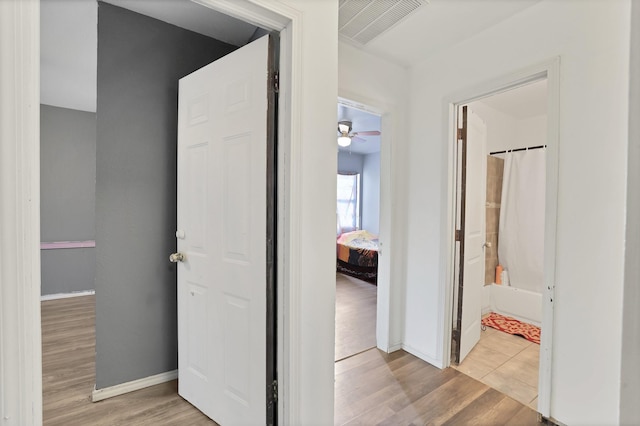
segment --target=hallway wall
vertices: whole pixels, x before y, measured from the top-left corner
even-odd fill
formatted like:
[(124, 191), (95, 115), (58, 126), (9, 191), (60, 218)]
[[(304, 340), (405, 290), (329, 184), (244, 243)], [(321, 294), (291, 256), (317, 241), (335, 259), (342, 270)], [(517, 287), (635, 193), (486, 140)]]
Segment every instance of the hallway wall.
[[(556, 260), (551, 395), (551, 416), (566, 424), (596, 423), (615, 424), (619, 422), (620, 404), (623, 287), (629, 102), (629, 82), (630, 2), (587, 1), (583, 2), (559, 2), (550, 0), (541, 2), (429, 59), (411, 69), (409, 160), (407, 170), (409, 185), (407, 259), (405, 342), (441, 365), (448, 354), (444, 354), (444, 302), (448, 281), (445, 250), (447, 215), (448, 109), (443, 100), (463, 90), (547, 61), (560, 56), (560, 110)], [(597, 244), (585, 244), (586, 233)], [(593, 200), (607, 200), (595, 208)]]

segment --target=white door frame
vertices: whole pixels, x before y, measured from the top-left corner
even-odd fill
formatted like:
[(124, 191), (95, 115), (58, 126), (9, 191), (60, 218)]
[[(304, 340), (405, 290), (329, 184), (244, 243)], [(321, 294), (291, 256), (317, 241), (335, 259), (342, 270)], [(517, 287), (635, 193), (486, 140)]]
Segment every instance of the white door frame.
[(395, 292), (397, 287), (391, 288), (391, 280), (394, 235), (392, 228), (393, 219), (391, 183), (392, 175), (392, 163), (391, 159), (393, 123), (392, 107), (386, 104), (366, 99), (360, 96), (339, 91), (338, 103), (381, 116), (380, 184), (379, 240), (380, 244), (378, 263), (376, 333), (376, 346), (381, 350), (388, 352), (399, 349), (393, 342), (399, 341), (399, 337), (393, 336), (391, 324), (397, 323), (400, 313), (394, 310), (392, 301), (396, 299)]
[[(40, 304), (40, 150), (39, 119), (40, 97), (40, 0), (0, 1), (0, 90), (3, 94), (0, 100), (0, 228), (2, 237), (0, 241), (0, 389), (6, 390), (0, 394), (1, 424), (6, 425), (37, 425), (42, 423), (42, 394)], [(279, 161), (278, 182), (279, 200), (278, 249), (285, 261), (278, 262), (278, 308), (279, 410), (280, 422), (284, 424), (300, 424), (300, 390), (302, 386), (300, 350), (301, 290), (290, 283), (301, 283), (300, 258), (301, 237), (299, 220), (301, 209), (301, 150), (296, 142), (302, 139), (301, 117), (302, 99), (299, 88), (302, 80), (302, 12), (285, 4), (268, 0), (195, 0), (203, 5), (270, 30), (279, 31), (281, 40), (280, 59)]]
[(455, 195), (456, 183), (455, 144), (457, 116), (457, 107), (488, 96), (499, 93), (539, 80), (546, 78), (548, 83), (547, 113), (548, 119), (546, 158), (546, 187), (544, 263), (545, 286), (543, 296), (542, 334), (540, 348), (540, 365), (538, 391), (538, 413), (550, 418), (551, 392), (553, 325), (553, 295), (556, 283), (556, 240), (558, 181), (560, 58), (555, 58), (549, 61), (495, 79), (451, 95), (444, 99), (443, 108), (448, 111), (448, 121), (445, 125), (447, 138), (446, 161), (447, 166), (445, 180), (447, 199), (443, 206), (442, 216), (444, 220), (441, 236), (442, 260), (441, 267), (442, 276), (447, 277), (441, 285), (442, 332), (441, 341), (444, 366), (450, 365), (454, 271)]

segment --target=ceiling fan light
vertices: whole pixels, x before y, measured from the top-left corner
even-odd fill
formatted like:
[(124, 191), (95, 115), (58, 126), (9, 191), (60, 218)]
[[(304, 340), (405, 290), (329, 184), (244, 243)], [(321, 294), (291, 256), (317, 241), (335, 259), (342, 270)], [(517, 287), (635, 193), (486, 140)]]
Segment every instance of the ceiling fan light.
[(351, 143), (351, 138), (347, 136), (341, 136), (337, 138), (338, 145), (342, 147), (346, 147), (350, 145)]
[(349, 132), (351, 129), (349, 124), (346, 123), (348, 122), (339, 122), (338, 125), (338, 131), (341, 133), (349, 133)]

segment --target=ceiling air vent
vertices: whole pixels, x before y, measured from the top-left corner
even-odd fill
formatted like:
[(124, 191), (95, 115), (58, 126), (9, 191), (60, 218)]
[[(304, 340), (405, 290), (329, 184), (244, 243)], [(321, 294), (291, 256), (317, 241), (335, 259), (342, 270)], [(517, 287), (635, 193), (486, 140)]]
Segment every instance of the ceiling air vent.
[(339, 34), (343, 37), (359, 44), (364, 45), (390, 29), (419, 8), (428, 2), (425, 0), (340, 0), (339, 5)]

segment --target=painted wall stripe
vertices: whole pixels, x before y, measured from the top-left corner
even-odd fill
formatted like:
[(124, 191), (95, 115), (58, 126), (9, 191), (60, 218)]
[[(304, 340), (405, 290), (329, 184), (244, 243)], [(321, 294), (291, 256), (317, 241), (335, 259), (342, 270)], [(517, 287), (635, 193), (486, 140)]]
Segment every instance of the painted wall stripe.
[(41, 242), (41, 250), (60, 249), (90, 248), (97, 246), (94, 240), (88, 240), (86, 241), (73, 241), (51, 242)]

